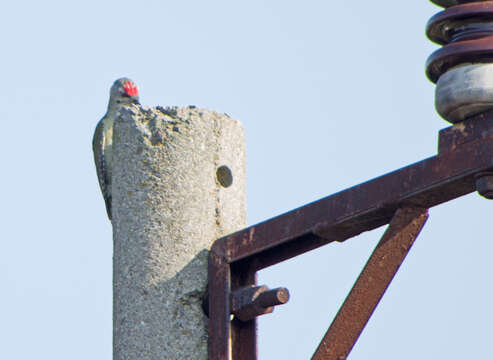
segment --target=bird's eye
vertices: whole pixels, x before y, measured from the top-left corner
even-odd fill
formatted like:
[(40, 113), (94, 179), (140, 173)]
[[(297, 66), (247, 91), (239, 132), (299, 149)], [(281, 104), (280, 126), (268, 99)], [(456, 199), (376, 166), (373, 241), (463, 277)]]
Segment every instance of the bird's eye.
[(127, 92), (124, 88), (119, 88), (119, 91), (122, 96), (130, 97), (129, 96)]

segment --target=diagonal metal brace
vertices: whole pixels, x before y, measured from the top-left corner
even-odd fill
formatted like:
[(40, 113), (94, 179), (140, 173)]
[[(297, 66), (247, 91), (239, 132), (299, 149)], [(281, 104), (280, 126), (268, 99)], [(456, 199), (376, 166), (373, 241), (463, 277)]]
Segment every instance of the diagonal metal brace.
[[(210, 317), (209, 326), (209, 358), (216, 360), (257, 360), (256, 319), (242, 321), (235, 317), (231, 320), (231, 294), (240, 288), (256, 284), (256, 272), (260, 270), (335, 241), (343, 241), (386, 224), (392, 223), (360, 277), (316, 353), (313, 359), (344, 359), (354, 344), (425, 221), (427, 209), (449, 201), (477, 190), (483, 196), (493, 199), (493, 110), (440, 131), (438, 155), (431, 157), (329, 196), (271, 219), (244, 229), (215, 241), (211, 249), (209, 260)], [(328, 358), (331, 349), (343, 350)], [(337, 329), (341, 329), (341, 338), (336, 341)]]
[(423, 208), (405, 207), (397, 210), (384, 234), (358, 278), (352, 289), (336, 316), (312, 358), (312, 360), (342, 360), (346, 359), (379, 302), (428, 218), (428, 210)]

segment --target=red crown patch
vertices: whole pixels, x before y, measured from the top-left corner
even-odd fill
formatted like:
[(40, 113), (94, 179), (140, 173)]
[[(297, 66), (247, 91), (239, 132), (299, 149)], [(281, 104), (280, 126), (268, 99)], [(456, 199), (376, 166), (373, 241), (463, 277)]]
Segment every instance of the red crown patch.
[(123, 86), (123, 88), (128, 96), (137, 96), (138, 94), (138, 88), (133, 82), (127, 81), (126, 81)]

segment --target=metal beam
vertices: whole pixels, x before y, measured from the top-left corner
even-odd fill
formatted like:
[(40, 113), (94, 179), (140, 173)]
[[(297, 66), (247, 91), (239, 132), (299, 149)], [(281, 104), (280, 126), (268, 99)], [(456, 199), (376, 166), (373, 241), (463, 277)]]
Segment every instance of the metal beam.
[[(397, 209), (403, 206), (413, 206), (429, 208), (475, 191), (475, 174), (493, 170), (493, 136), (490, 130), (477, 138), (461, 144), (450, 151), (445, 152), (335, 194), (256, 225), (252, 226), (216, 241), (224, 247), (227, 261), (232, 263), (244, 260), (252, 261), (256, 271), (331, 242), (344, 240), (388, 223)], [(447, 140), (442, 140), (441, 144), (446, 144)], [(444, 133), (450, 138), (450, 134)]]
[[(330, 329), (327, 336), (315, 356), (321, 356), (334, 342), (333, 337), (338, 339), (348, 353), (356, 340), (424, 223), (426, 216), (422, 209), (427, 209), (475, 191), (477, 186), (483, 196), (493, 195), (493, 111), (442, 130), (439, 136), (439, 151), (437, 155), (361, 184), (217, 240), (211, 248), (209, 263), (210, 320), (209, 335), (209, 359), (218, 360), (253, 360), (257, 358), (256, 319), (243, 322), (237, 319), (231, 320), (230, 299), (232, 292), (243, 287), (256, 285), (256, 271), (291, 258), (334, 241), (341, 241), (392, 222), (349, 297)], [(361, 311), (353, 313), (354, 296), (368, 292), (370, 296)], [(378, 273), (383, 254), (393, 254), (387, 259), (376, 283), (369, 287), (370, 275)], [(348, 338), (340, 325), (351, 314), (359, 318), (348, 320)], [(321, 360), (325, 357), (313, 357)]]
[(209, 275), (209, 337), (208, 350), (210, 359), (219, 360), (230, 360), (230, 307), (230, 266), (221, 255), (211, 251), (209, 255), (208, 271)]
[(428, 217), (427, 209), (417, 208), (402, 208), (397, 211), (390, 224), (368, 261), (360, 275), (313, 356), (311, 360), (339, 360), (346, 359), (390, 283), (395, 275), (425, 223)]

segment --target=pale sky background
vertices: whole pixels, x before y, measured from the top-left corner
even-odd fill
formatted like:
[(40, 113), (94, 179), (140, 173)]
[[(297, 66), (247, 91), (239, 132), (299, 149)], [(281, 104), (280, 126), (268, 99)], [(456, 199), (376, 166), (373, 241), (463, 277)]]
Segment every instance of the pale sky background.
[[(438, 130), (449, 125), (433, 111), (434, 87), (424, 76), (424, 62), (436, 47), (424, 35), (425, 22), (440, 9), (426, 0), (400, 1), (232, 1), (7, 1), (0, 15), (2, 85), (0, 89), (0, 117), (3, 127), (0, 145), (3, 161), (0, 252), (0, 359), (38, 359), (61, 360), (112, 359), (112, 233), (96, 178), (90, 143), (96, 123), (106, 111), (109, 87), (116, 78), (127, 75), (140, 85), (143, 105), (195, 105), (227, 113), (242, 122), (246, 130), (248, 154), (248, 221), (250, 225), (430, 156), (436, 153)], [(429, 221), (353, 351), (349, 359), (486, 359), (491, 357), (491, 325), (493, 318), (491, 218), (493, 203), (473, 194), (432, 209)], [(333, 244), (261, 272), (260, 282), (271, 287), (287, 286), (291, 293), (291, 301), (260, 320), (260, 359), (309, 359), (384, 229), (380, 229), (341, 244)]]

